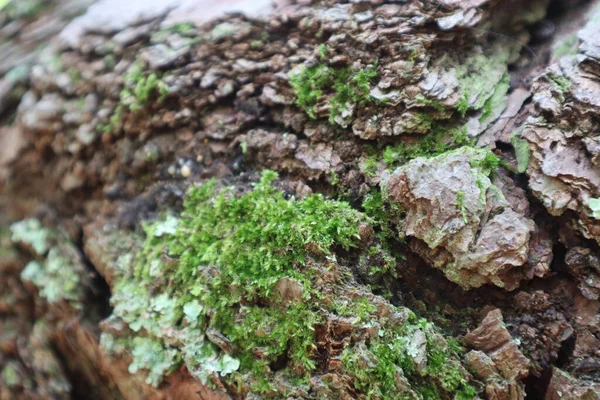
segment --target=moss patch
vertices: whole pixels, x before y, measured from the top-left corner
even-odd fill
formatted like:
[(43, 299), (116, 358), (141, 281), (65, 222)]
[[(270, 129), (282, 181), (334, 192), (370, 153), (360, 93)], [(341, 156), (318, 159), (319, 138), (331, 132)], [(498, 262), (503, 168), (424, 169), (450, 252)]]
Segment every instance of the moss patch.
[[(299, 71), (290, 73), (290, 84), (295, 91), (296, 99), (296, 104), (306, 112), (310, 118), (316, 119), (315, 110), (317, 105), (325, 94), (332, 93), (329, 99), (329, 119), (331, 124), (335, 123), (335, 118), (352, 104), (362, 105), (370, 100), (370, 83), (377, 75), (376, 66), (370, 68), (354, 71), (350, 68), (335, 68), (322, 64), (310, 67), (302, 67)], [(321, 47), (320, 52), (324, 58), (325, 49)]]
[[(145, 227), (147, 238), (144, 246), (127, 268), (119, 267), (117, 283), (113, 287), (114, 316), (126, 322), (136, 336), (115, 338), (107, 334), (103, 335), (103, 347), (114, 355), (127, 350), (133, 356), (132, 371), (146, 371), (149, 384), (158, 385), (163, 376), (183, 363), (192, 374), (205, 382), (211, 382), (219, 376), (242, 393), (259, 393), (267, 397), (283, 398), (294, 390), (307, 390), (310, 386), (309, 378), (317, 372), (319, 357), (317, 331), (343, 317), (357, 333), (380, 326), (378, 337), (362, 343), (379, 358), (389, 357), (385, 369), (402, 362), (384, 350), (407, 345), (391, 334), (402, 325), (409, 331), (416, 321), (399, 323), (381, 315), (381, 307), (387, 307), (389, 316), (397, 309), (374, 296), (368, 291), (353, 294), (347, 290), (363, 290), (337, 263), (335, 249), (351, 249), (360, 243), (359, 226), (382, 224), (351, 208), (347, 203), (325, 199), (319, 194), (301, 200), (287, 199), (270, 184), (276, 175), (266, 171), (253, 190), (236, 196), (231, 188), (218, 189), (215, 181), (190, 189), (183, 212), (180, 216), (168, 215)], [(366, 384), (353, 366), (355, 344), (349, 341), (345, 352), (346, 370), (335, 372), (350, 375), (355, 390), (366, 395), (370, 390), (369, 385), (392, 385), (376, 367), (371, 374), (379, 380)], [(363, 252), (372, 267), (391, 271), (395, 266), (394, 259), (375, 243)], [(366, 207), (383, 220), (381, 199), (374, 198)], [(411, 385), (420, 385), (420, 375), (406, 373)], [(439, 379), (432, 385), (437, 392), (447, 393)], [(275, 374), (285, 377), (286, 385), (276, 384)]]
[(467, 136), (466, 127), (459, 127), (449, 128), (436, 126), (431, 133), (412, 144), (401, 143), (396, 145), (386, 147), (381, 158), (388, 168), (394, 168), (404, 164), (412, 159), (419, 157), (431, 157), (439, 155), (453, 149), (468, 145), (474, 145), (474, 139)]
[[(318, 300), (320, 295), (312, 289), (311, 279), (314, 272), (305, 268), (309, 258), (327, 257), (333, 245), (350, 248), (358, 242), (358, 223), (363, 217), (345, 203), (325, 200), (319, 194), (300, 201), (286, 199), (269, 184), (276, 175), (267, 172), (251, 193), (236, 197), (227, 189), (217, 194), (214, 182), (193, 189), (189, 192), (185, 211), (175, 224), (171, 217), (146, 227), (147, 241), (129, 276), (124, 276), (115, 287), (113, 299), (114, 313), (126, 322), (135, 332), (144, 331), (159, 339), (168, 340), (163, 330), (177, 328), (184, 337), (182, 356), (190, 370), (204, 380), (214, 371), (207, 370), (199, 354), (219, 354), (218, 349), (210, 342), (186, 343), (193, 336), (201, 337), (206, 330), (215, 329), (227, 338), (237, 350), (234, 355), (243, 371), (251, 371), (257, 376), (264, 375), (269, 365), (285, 355), (294, 369), (307, 372), (313, 369), (314, 327), (321, 319)], [(276, 286), (284, 279), (294, 282), (302, 297), (293, 303), (278, 299)], [(151, 293), (150, 284), (162, 281), (168, 289), (159, 295)], [(165, 253), (177, 262), (173, 267), (165, 262)], [(257, 361), (254, 352), (261, 350), (262, 357)]]
[(148, 102), (154, 93), (159, 93), (158, 101), (162, 102), (168, 93), (168, 87), (160, 78), (156, 73), (145, 73), (142, 66), (135, 62), (128, 70), (125, 76), (125, 87), (121, 92), (120, 96), (122, 105), (128, 107), (131, 112), (135, 112), (141, 110)]

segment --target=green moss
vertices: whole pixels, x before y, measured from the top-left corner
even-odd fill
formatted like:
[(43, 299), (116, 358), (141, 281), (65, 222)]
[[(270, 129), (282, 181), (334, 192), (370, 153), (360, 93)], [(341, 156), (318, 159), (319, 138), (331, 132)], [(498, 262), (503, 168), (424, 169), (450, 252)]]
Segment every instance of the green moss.
[[(287, 200), (270, 185), (275, 173), (265, 173), (252, 192), (236, 198), (228, 189), (218, 193), (214, 182), (190, 189), (183, 214), (177, 219), (170, 217), (146, 227), (147, 239), (144, 248), (137, 256), (133, 269), (115, 285), (113, 294), (114, 314), (126, 322), (134, 332), (144, 331), (157, 340), (169, 341), (164, 333), (166, 328), (183, 331), (184, 337), (201, 337), (205, 329), (214, 329), (223, 334), (237, 350), (235, 358), (239, 363), (241, 373), (252, 372), (258, 380), (265, 375), (269, 365), (283, 356), (289, 358), (291, 369), (309, 372), (314, 368), (314, 326), (321, 321), (320, 294), (312, 289), (313, 270), (307, 269), (305, 264), (309, 258), (326, 257), (333, 245), (348, 248), (358, 243), (358, 221), (367, 219), (345, 203), (326, 200), (318, 194), (302, 200)], [(181, 348), (181, 357), (194, 374), (205, 380), (212, 371), (202, 359), (208, 353), (222, 365), (228, 356), (209, 343), (197, 343), (188, 338), (188, 343)], [(284, 278), (297, 282), (303, 298), (291, 303), (276, 296), (276, 284)], [(151, 295), (151, 288), (163, 280), (165, 290), (159, 296)], [(164, 262), (165, 254), (177, 261), (175, 266)], [(259, 361), (252, 352), (259, 348), (263, 356)], [(273, 304), (265, 308), (265, 302)]]
[[(320, 64), (312, 67), (303, 67), (299, 72), (290, 74), (290, 84), (295, 91), (296, 99), (296, 104), (306, 112), (310, 118), (316, 119), (315, 108), (325, 93), (333, 93), (330, 99), (329, 110), (330, 123), (334, 123), (336, 117), (351, 104), (364, 104), (370, 100), (370, 83), (377, 75), (376, 67), (354, 71), (350, 68), (334, 68)], [(327, 47), (320, 46), (319, 51), (323, 59)]]
[[(252, 190), (236, 196), (232, 188), (218, 189), (215, 181), (190, 188), (181, 215), (167, 215), (144, 227), (146, 238), (143, 248), (136, 252), (135, 260), (120, 269), (119, 278), (113, 289), (114, 316), (124, 321), (136, 336), (117, 339), (105, 334), (102, 338), (102, 348), (114, 354), (127, 351), (133, 356), (131, 371), (145, 371), (149, 384), (158, 385), (164, 375), (183, 363), (193, 376), (209, 383), (215, 374), (223, 376), (230, 385), (268, 397), (285, 398), (286, 388), (274, 383), (272, 367), (285, 359), (285, 369), (280, 373), (295, 387), (308, 387), (310, 374), (315, 371), (317, 361), (315, 328), (333, 315), (350, 318), (357, 329), (379, 328), (370, 339), (347, 343), (341, 358), (345, 374), (350, 377), (358, 395), (368, 398), (401, 399), (430, 382), (434, 392), (445, 398), (454, 391), (467, 393), (470, 389), (458, 365), (456, 345), (444, 345), (443, 339), (433, 325), (406, 312), (406, 322), (390, 322), (371, 295), (348, 295), (340, 281), (322, 288), (323, 275), (331, 268), (336, 268), (334, 248), (351, 248), (359, 245), (359, 226), (367, 222), (380, 231), (390, 228), (389, 219), (399, 217), (401, 212), (384, 203), (380, 192), (371, 192), (363, 205), (365, 214), (354, 210), (346, 203), (314, 195), (302, 200), (287, 199), (270, 184), (276, 175), (266, 171)], [(414, 363), (416, 350), (413, 338), (418, 329), (426, 333), (429, 366), (423, 370)], [(378, 242), (358, 255), (381, 259), (390, 271), (397, 263)], [(288, 297), (279, 289), (282, 282), (293, 288), (294, 296)], [(406, 377), (406, 392), (399, 391), (397, 378)], [(220, 347), (205, 338), (216, 333)], [(389, 305), (389, 315), (398, 309)], [(334, 272), (343, 276), (342, 269)]]
[(439, 112), (443, 112), (447, 109), (446, 108), (443, 104), (438, 101), (428, 99), (419, 94), (416, 98), (417, 101), (422, 104), (432, 108)]
[(460, 115), (464, 118), (466, 115), (470, 107), (469, 104), (469, 95), (468, 90), (465, 90), (465, 91), (459, 101), (456, 108)]
[(466, 127), (452, 128), (435, 127), (432, 132), (416, 142), (412, 144), (401, 143), (393, 146), (386, 147), (383, 153), (382, 158), (383, 162), (390, 168), (394, 168), (403, 164), (417, 157), (433, 157), (444, 153), (450, 150), (464, 146), (470, 146), (474, 145), (474, 139), (468, 137), (466, 131)]
[(120, 97), (122, 105), (127, 107), (132, 113), (141, 110), (148, 102), (155, 93), (159, 93), (158, 102), (162, 102), (168, 94), (168, 87), (160, 78), (156, 73), (146, 74), (139, 63), (134, 63), (128, 70), (125, 76), (125, 87), (121, 92)]
[(476, 149), (479, 150), (473, 153), (473, 157), (470, 161), (471, 167), (480, 169), (484, 175), (489, 176), (494, 174), (498, 169), (501, 163), (501, 161), (499, 157), (495, 155), (492, 151), (486, 148), (487, 149)]
[[(354, 376), (354, 388), (366, 394), (367, 399), (393, 400), (414, 398), (415, 389), (423, 400), (445, 398), (456, 393), (472, 394), (470, 400), (475, 398), (476, 392), (463, 373), (457, 360), (458, 354), (448, 347), (433, 325), (423, 319), (406, 323), (400, 327), (381, 331), (377, 338), (372, 338), (367, 344), (345, 348), (342, 357), (343, 366)], [(426, 336), (426, 367), (423, 371), (416, 363), (420, 350), (418, 336)], [(400, 379), (410, 384), (401, 389), (397, 383)]]
[(374, 189), (366, 195), (362, 205), (365, 213), (373, 222), (373, 224), (382, 243), (386, 243), (388, 239), (396, 238), (397, 234), (393, 225), (393, 221), (397, 222), (403, 217), (404, 211), (397, 204), (393, 204), (384, 201), (383, 196), (380, 190)]
[(324, 60), (327, 54), (327, 45), (325, 44), (321, 44), (319, 47), (319, 55), (322, 61), (323, 60)]
[(178, 23), (168, 28), (171, 32), (177, 33), (183, 36), (186, 36), (192, 34), (195, 28), (194, 24), (190, 22), (184, 22), (182, 23)]
[(370, 156), (366, 158), (364, 165), (364, 171), (365, 175), (372, 177), (376, 174), (378, 166), (378, 161), (376, 156)]
[(529, 144), (527, 140), (523, 139), (516, 133), (510, 136), (510, 141), (515, 151), (516, 158), (517, 162), (517, 170), (519, 173), (523, 173), (527, 170), (529, 163), (530, 153)]
[(571, 82), (568, 78), (551, 73), (547, 75), (549, 80), (555, 85), (556, 89), (560, 92), (563, 97), (563, 101), (564, 99), (564, 95), (570, 90), (571, 86)]

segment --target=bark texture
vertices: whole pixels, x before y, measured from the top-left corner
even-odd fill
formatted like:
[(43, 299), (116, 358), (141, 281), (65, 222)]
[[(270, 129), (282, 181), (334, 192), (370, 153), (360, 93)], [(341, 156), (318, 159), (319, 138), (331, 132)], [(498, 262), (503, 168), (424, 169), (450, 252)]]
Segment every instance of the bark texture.
[(0, 399), (495, 399), (600, 399), (600, 3), (594, 1), (438, 0), (278, 0), (274, 1), (136, 0), (0, 0)]

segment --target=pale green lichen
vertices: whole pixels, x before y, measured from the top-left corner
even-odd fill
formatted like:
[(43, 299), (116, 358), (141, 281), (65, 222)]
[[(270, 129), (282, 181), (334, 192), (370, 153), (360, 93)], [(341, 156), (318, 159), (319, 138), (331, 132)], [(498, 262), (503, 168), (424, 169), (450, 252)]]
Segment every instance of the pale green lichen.
[(592, 198), (588, 199), (588, 206), (592, 212), (592, 216), (596, 219), (600, 219), (600, 198)]
[(5, 385), (9, 388), (19, 386), (21, 383), (21, 379), (17, 370), (16, 363), (12, 362), (8, 362), (5, 366), (0, 373), (0, 376)]
[(454, 60), (449, 66), (455, 68), (455, 73), (466, 100), (462, 102), (460, 112), (464, 113), (465, 103), (470, 109), (479, 110), (483, 108), (485, 104), (495, 93), (499, 84), (505, 79), (507, 72), (507, 63), (515, 49), (515, 44), (508, 45), (499, 41), (494, 44), (484, 51), (476, 47), (471, 51), (467, 53), (466, 59), (458, 61)]
[(510, 141), (514, 149), (517, 162), (517, 171), (520, 173), (524, 173), (527, 169), (529, 164), (530, 152), (529, 144), (527, 140), (521, 138), (519, 134), (516, 133), (510, 136)]
[(179, 363), (178, 356), (178, 352), (174, 349), (165, 348), (163, 344), (159, 341), (143, 337), (134, 337), (131, 343), (131, 348), (130, 352), (133, 357), (128, 369), (130, 373), (134, 374), (141, 370), (145, 371), (147, 375), (146, 383), (156, 386), (161, 382), (164, 375), (177, 367)]
[(465, 224), (468, 223), (468, 218), (467, 209), (464, 202), (464, 192), (460, 189), (456, 194), (456, 200), (455, 204), (459, 209), (461, 213), (463, 220)]
[(81, 278), (82, 268), (77, 251), (68, 245), (63, 245), (60, 247), (54, 247), (50, 249), (46, 258), (42, 261), (31, 260), (23, 270), (21, 274), (21, 279), (31, 282), (38, 288), (40, 297), (45, 298), (49, 303), (57, 303), (63, 300), (69, 302), (74, 308), (81, 308), (81, 302), (85, 295), (85, 287)]
[(11, 224), (12, 241), (30, 247), (38, 257), (29, 262), (21, 273), (21, 279), (32, 283), (39, 289), (39, 295), (50, 303), (57, 303), (64, 300), (75, 308), (81, 308), (81, 301), (85, 295), (84, 268), (77, 250), (64, 235), (46, 228), (36, 219), (27, 219)]
[(224, 22), (214, 27), (211, 33), (211, 38), (216, 41), (229, 37), (233, 35), (238, 31), (238, 27), (234, 24), (228, 22)]
[(12, 241), (16, 243), (23, 243), (32, 247), (35, 252), (39, 255), (47, 253), (50, 247), (49, 242), (53, 234), (48, 229), (44, 228), (38, 219), (26, 219), (21, 221), (16, 222), (11, 225), (12, 237)]
[(555, 45), (552, 50), (552, 58), (559, 59), (563, 57), (577, 54), (578, 48), (578, 38), (576, 33), (573, 33)]
[(487, 99), (483, 107), (483, 112), (480, 118), (480, 122), (485, 122), (492, 117), (498, 117), (506, 107), (507, 101), (507, 97), (506, 95), (510, 87), (510, 77), (508, 73), (505, 73), (502, 79), (496, 86), (491, 97)]

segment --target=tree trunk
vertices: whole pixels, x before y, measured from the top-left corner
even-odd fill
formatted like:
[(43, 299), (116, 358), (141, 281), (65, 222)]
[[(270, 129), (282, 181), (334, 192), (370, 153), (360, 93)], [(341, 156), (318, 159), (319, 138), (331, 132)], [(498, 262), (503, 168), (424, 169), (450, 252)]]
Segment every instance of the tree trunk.
[(600, 84), (600, 3), (591, 1), (441, 0), (380, 1), (290, 0), (232, 1), (0, 0), (0, 207), (0, 399), (477, 399), (600, 399)]

